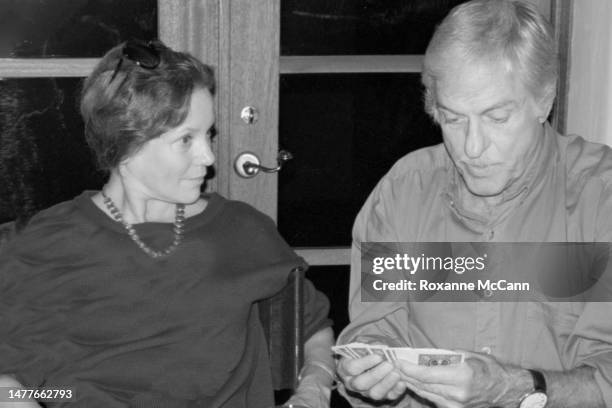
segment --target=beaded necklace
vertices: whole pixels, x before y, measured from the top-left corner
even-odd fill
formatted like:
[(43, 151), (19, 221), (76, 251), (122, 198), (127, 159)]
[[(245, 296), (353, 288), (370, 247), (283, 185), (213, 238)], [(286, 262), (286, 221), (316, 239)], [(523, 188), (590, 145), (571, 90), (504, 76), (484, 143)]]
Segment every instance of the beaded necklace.
[(184, 222), (185, 218), (185, 204), (177, 204), (173, 231), (174, 231), (174, 238), (172, 244), (164, 250), (155, 250), (146, 245), (141, 239), (132, 225), (125, 221), (121, 213), (110, 198), (102, 190), (101, 192), (104, 203), (115, 220), (121, 223), (128, 233), (130, 237), (137, 245), (143, 251), (153, 258), (157, 258), (169, 255), (171, 253), (178, 247), (182, 240)]

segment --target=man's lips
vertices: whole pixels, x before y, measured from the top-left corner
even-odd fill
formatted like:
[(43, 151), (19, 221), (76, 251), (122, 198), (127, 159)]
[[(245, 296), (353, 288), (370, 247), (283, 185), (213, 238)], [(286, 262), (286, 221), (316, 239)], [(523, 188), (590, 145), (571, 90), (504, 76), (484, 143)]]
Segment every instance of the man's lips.
[(480, 176), (485, 175), (490, 175), (496, 170), (494, 169), (499, 165), (495, 163), (489, 164), (473, 163), (463, 162), (463, 168), (471, 174)]

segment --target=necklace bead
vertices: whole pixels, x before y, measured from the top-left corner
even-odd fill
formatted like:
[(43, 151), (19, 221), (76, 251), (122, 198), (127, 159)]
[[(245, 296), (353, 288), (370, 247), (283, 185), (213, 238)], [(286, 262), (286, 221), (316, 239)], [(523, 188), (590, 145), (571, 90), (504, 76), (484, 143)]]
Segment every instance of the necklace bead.
[(101, 192), (104, 203), (110, 213), (116, 221), (121, 223), (130, 237), (137, 245), (140, 249), (153, 258), (157, 258), (169, 255), (171, 253), (179, 246), (182, 241), (183, 229), (185, 218), (185, 204), (176, 204), (174, 225), (173, 229), (174, 237), (171, 245), (163, 250), (154, 250), (143, 242), (132, 225), (126, 221), (121, 213), (110, 198), (102, 190)]

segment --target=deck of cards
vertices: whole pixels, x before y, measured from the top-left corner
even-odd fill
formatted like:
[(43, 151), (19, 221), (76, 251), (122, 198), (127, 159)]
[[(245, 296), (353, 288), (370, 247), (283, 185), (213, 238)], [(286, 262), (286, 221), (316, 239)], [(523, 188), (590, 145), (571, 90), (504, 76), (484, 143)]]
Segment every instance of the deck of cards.
[(399, 360), (406, 361), (416, 365), (431, 366), (443, 366), (463, 363), (465, 355), (461, 353), (443, 349), (427, 348), (393, 347), (389, 347), (384, 345), (373, 345), (362, 343), (350, 343), (343, 345), (333, 346), (332, 351), (337, 354), (345, 357), (354, 359), (364, 357), (371, 354), (378, 354), (386, 360), (392, 363)]

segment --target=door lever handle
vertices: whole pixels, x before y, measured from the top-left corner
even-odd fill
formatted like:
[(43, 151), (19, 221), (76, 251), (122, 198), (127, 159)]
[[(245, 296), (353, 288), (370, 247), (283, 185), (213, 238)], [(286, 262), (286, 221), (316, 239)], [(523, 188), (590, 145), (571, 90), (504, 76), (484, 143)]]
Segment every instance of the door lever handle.
[(286, 150), (280, 150), (277, 157), (277, 167), (267, 167), (262, 165), (258, 157), (254, 153), (248, 152), (241, 153), (236, 159), (234, 163), (235, 170), (242, 178), (251, 178), (257, 175), (261, 171), (267, 173), (275, 173), (280, 171), (285, 163), (293, 158), (292, 153)]

